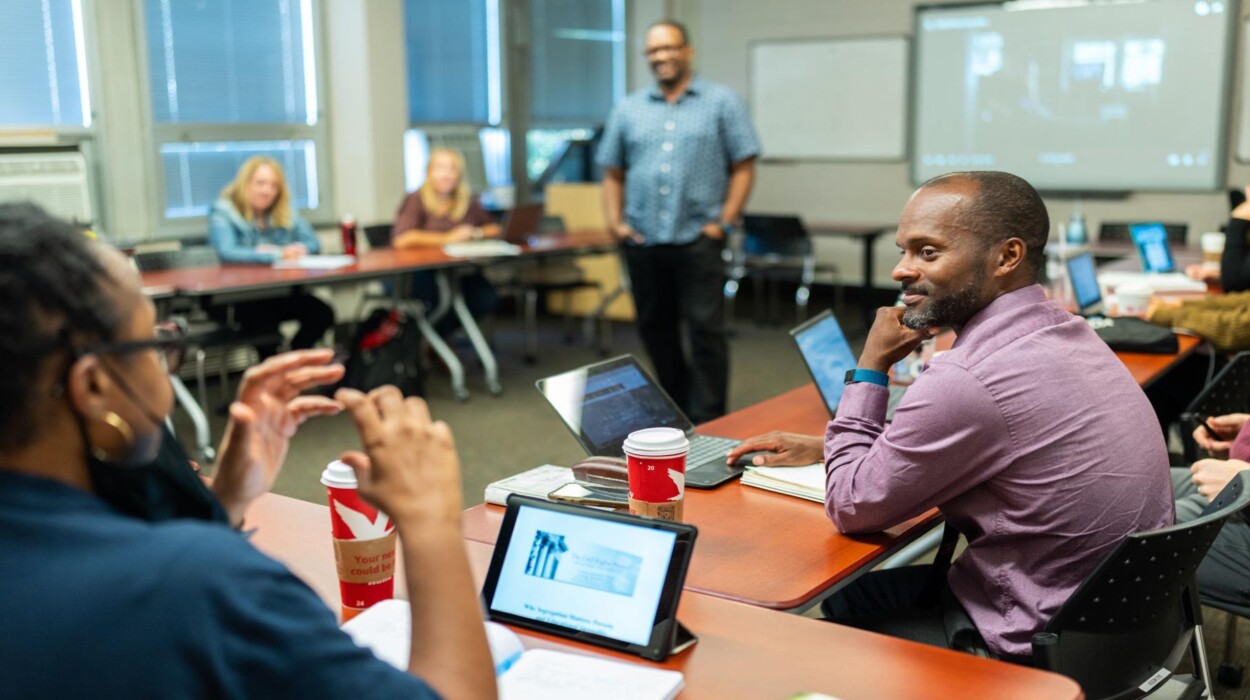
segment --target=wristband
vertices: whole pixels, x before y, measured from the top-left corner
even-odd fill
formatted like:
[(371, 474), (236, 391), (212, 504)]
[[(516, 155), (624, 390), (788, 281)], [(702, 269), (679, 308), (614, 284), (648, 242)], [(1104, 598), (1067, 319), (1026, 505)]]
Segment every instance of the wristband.
[(875, 384), (882, 387), (888, 387), (889, 378), (888, 374), (870, 369), (856, 368), (847, 371), (845, 375), (844, 383), (848, 385), (854, 383), (858, 383), (863, 382)]

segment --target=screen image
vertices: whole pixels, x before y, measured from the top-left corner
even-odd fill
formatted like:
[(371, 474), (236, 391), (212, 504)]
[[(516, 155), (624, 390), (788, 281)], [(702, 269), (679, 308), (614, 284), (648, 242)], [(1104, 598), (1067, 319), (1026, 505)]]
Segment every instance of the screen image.
[(1101, 301), (1101, 294), (1097, 279), (1095, 265), (1092, 257), (1088, 252), (1068, 259), (1067, 264), (1071, 283), (1078, 308), (1083, 311), (1095, 305)]
[(663, 586), (677, 536), (672, 532), (523, 506), (519, 510), (490, 606), (492, 610), (641, 645), (649, 644)]
[(636, 364), (629, 361), (604, 368), (591, 368), (589, 372), (571, 372), (544, 380), (543, 393), (574, 431), (579, 431), (592, 445), (596, 454), (619, 452), (620, 445), (630, 432), (648, 427), (673, 427), (684, 430), (690, 427), (682, 415), (673, 409), (665, 397)]
[(836, 319), (831, 314), (795, 336), (796, 341), (832, 416), (835, 411), (845, 387), (845, 371), (856, 367), (857, 361)]
[(1138, 224), (1130, 226), (1131, 235), (1138, 250), (1143, 269), (1148, 272), (1170, 272), (1174, 270), (1175, 265), (1171, 255), (1165, 226), (1159, 222), (1148, 224)]
[(1144, 0), (1140, 2), (1020, 2), (918, 8), (915, 21), (912, 176), (917, 183), (950, 171), (1001, 170), (1017, 174), (1041, 190), (1115, 191), (1136, 189), (1211, 190), (1221, 186), (1230, 44), (1236, 6), (1228, 2), (1201, 0)]

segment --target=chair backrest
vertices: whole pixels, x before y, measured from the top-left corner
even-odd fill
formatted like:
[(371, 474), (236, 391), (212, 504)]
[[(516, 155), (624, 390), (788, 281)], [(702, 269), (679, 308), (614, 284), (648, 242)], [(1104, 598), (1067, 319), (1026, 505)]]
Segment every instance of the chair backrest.
[(218, 254), (211, 246), (189, 246), (174, 250), (166, 250), (142, 252), (136, 252), (133, 256), (134, 265), (141, 271), (147, 272), (161, 270), (217, 266), (219, 262)]
[(1192, 441), (1191, 432), (1207, 417), (1237, 413), (1250, 412), (1250, 352), (1243, 352), (1236, 355), (1191, 402), (1182, 413), (1180, 417), (1186, 457), (1189, 462), (1198, 458), (1196, 445)]
[(811, 240), (799, 217), (786, 215), (768, 215), (748, 214), (743, 217), (744, 240), (742, 244), (744, 253), (749, 256), (802, 257), (809, 255), (812, 249)]
[(538, 228), (538, 233), (562, 233), (566, 231), (566, 227), (562, 216), (552, 215), (544, 215), (541, 219)]
[[(1126, 222), (1101, 222), (1099, 230), (1099, 242), (1132, 241), (1130, 227), (1134, 223)], [(1168, 242), (1172, 245), (1181, 246), (1186, 244), (1187, 238), (1188, 224), (1182, 223), (1164, 223)]]
[(1120, 542), (1062, 606), (1043, 631), (1033, 637), (1034, 665), (1077, 679), (1088, 698), (1137, 697), (1126, 692), (1144, 687), (1147, 692), (1170, 675), (1159, 670), (1174, 668), (1192, 639), (1193, 628), (1202, 621), (1194, 581), (1195, 572), (1228, 516), (1250, 505), (1250, 490), (1246, 490), (1246, 476), (1238, 475), (1204, 514), (1195, 520), (1148, 532), (1130, 534)]
[(363, 229), (366, 239), (371, 249), (389, 247), (391, 244), (391, 233), (393, 225), (389, 223), (366, 226)]

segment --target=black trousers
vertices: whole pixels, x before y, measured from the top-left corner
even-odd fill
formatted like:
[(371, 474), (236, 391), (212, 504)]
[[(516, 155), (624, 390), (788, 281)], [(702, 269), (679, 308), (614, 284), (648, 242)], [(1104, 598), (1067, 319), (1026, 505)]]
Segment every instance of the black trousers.
[[(299, 321), (299, 329), (290, 342), (291, 349), (303, 349), (312, 347), (335, 322), (334, 311), (325, 303), (314, 296), (298, 292), (290, 296), (252, 301), (245, 301), (232, 304), (234, 321), (244, 332), (256, 332), (276, 331), (280, 323), (290, 320)], [(224, 305), (208, 307), (209, 316), (223, 323), (228, 317), (228, 307)], [(262, 360), (276, 353), (278, 348), (275, 344), (256, 348)]]
[(722, 257), (723, 241), (701, 236), (697, 241), (686, 245), (622, 246), (623, 253), (630, 277), (637, 314), (637, 326), (642, 343), (657, 373), (657, 378), (663, 388), (696, 424), (725, 414), (729, 371), (729, 353), (724, 313), (723, 290), (725, 272)]
[[(979, 631), (946, 584), (936, 591), (927, 591), (932, 569), (930, 565), (918, 565), (868, 573), (845, 587), (822, 603), (822, 611), (828, 620), (845, 625), (939, 647), (953, 649), (981, 656), (989, 655)], [(1031, 659), (1026, 657), (1003, 658), (1014, 663), (1031, 664)], [(936, 593), (933, 600), (924, 600), (925, 593)]]

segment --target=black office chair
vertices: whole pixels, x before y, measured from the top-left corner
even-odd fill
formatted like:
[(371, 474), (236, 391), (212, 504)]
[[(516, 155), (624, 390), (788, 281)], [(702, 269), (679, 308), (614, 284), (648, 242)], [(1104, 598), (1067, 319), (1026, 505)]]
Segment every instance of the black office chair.
[[(1250, 352), (1242, 352), (1232, 358), (1180, 415), (1182, 443), (1186, 466), (1203, 457), (1192, 436), (1193, 431), (1208, 417), (1236, 413), (1250, 412)], [(1217, 673), (1217, 678), (1223, 686), (1240, 687), (1244, 676), (1244, 668), (1234, 663), (1236, 656), (1237, 625), (1240, 613), (1216, 601), (1203, 601), (1203, 604), (1223, 611), (1228, 614), (1223, 657)]]
[[(1194, 573), (1228, 517), (1250, 504), (1246, 475), (1238, 475), (1196, 519), (1186, 523), (1126, 536), (1085, 580), (1040, 633), (1033, 635), (1034, 666), (1071, 677), (1080, 683), (1087, 698), (1125, 700), (1150, 695), (1172, 678), (1186, 685), (1181, 698), (1199, 698), (1211, 684), (1201, 633), (1202, 620)], [(1187, 649), (1197, 675), (1176, 676), (1174, 670)]]
[[(792, 280), (798, 283), (795, 293), (796, 323), (805, 320), (811, 287), (819, 278), (832, 284), (833, 266), (818, 266), (812, 241), (799, 217), (750, 214), (743, 217), (743, 235), (731, 243), (729, 269), (724, 289), (727, 315), (732, 322), (734, 304), (742, 280), (749, 276), (759, 281), (754, 285), (757, 315), (764, 306), (765, 288), (770, 283), (778, 289), (781, 281)], [(769, 296), (764, 318), (769, 321), (775, 320), (773, 297)]]
[[(1123, 222), (1101, 222), (1099, 229), (1099, 242), (1112, 242), (1121, 241), (1130, 242), (1132, 239), (1129, 227), (1135, 223)], [(1168, 242), (1174, 246), (1186, 246), (1188, 225), (1184, 223), (1164, 223)]]
[(1250, 351), (1236, 354), (1194, 399), (1180, 415), (1182, 441), (1186, 466), (1207, 455), (1201, 454), (1191, 434), (1207, 417), (1250, 412)]
[[(231, 350), (255, 351), (256, 346), (281, 346), (282, 336), (278, 330), (243, 330), (232, 322), (232, 315), (227, 308), (225, 323), (209, 320), (198, 304), (180, 304), (176, 300), (169, 310), (169, 314), (185, 321), (187, 348), (195, 358), (195, 382), (201, 408), (209, 406), (206, 375), (207, 354), (212, 350), (218, 351), (217, 364), (221, 379), (221, 392), (229, 391), (229, 355)], [(141, 272), (185, 269), (189, 267), (209, 267), (221, 264), (215, 251), (204, 245), (190, 245), (174, 250), (136, 251), (133, 257), (136, 266)], [(250, 356), (244, 364), (255, 364)]]

